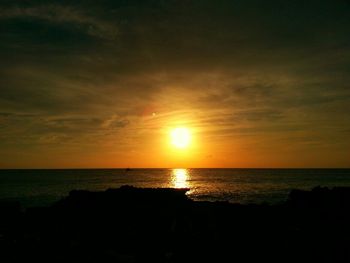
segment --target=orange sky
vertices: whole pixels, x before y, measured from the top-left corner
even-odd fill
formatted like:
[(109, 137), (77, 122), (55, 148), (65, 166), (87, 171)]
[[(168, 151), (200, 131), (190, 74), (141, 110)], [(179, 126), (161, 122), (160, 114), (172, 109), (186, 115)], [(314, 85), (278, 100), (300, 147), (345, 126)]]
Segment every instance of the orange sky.
[[(68, 3), (57, 1), (14, 1), (0, 3), (1, 42), (0, 93), (0, 168), (164, 167), (350, 167), (350, 66), (350, 12), (346, 1), (289, 2), (273, 1), (174, 1), (135, 1), (93, 1)], [(169, 134), (174, 127), (187, 127), (191, 132), (192, 141), (187, 149), (176, 149), (171, 145)]]

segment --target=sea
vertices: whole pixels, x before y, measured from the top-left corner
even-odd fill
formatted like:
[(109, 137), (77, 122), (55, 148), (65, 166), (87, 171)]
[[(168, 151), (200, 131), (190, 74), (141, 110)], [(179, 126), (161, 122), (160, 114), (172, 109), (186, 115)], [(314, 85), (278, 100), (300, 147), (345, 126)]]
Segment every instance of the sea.
[(255, 203), (259, 204), (263, 203), (276, 204), (286, 201), (291, 189), (302, 189), (309, 190), (317, 186), (327, 187), (350, 186), (350, 169), (208, 169), (204, 168), (186, 169), (177, 169), (38, 169), (0, 170), (0, 200), (11, 201), (19, 201), (23, 207), (46, 206), (68, 195), (71, 190), (76, 189), (95, 191), (101, 191), (111, 188), (117, 188), (123, 185), (131, 185), (137, 187), (165, 188), (189, 188), (187, 194), (191, 199), (199, 201), (225, 201), (244, 204)]

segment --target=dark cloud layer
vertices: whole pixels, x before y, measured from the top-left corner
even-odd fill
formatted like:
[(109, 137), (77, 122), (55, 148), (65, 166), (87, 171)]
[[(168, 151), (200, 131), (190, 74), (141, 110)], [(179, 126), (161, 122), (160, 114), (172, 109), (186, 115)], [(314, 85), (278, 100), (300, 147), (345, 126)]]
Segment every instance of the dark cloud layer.
[[(292, 152), (302, 151), (314, 154), (322, 148), (324, 152), (331, 151), (336, 153), (329, 165), (350, 166), (349, 161), (344, 161), (350, 145), (349, 135), (350, 123), (350, 3), (346, 1), (256, 1), (196, 1), (192, 0), (146, 1), (83, 1), (11, 1), (0, 2), (0, 139), (2, 166), (16, 165), (17, 152), (28, 151), (41, 147), (34, 159), (47, 152), (54, 152), (61, 147), (71, 151), (74, 144), (84, 150), (87, 145), (103, 151), (106, 139), (115, 144), (115, 152), (142, 147), (152, 130), (159, 129), (168, 122), (181, 119), (200, 130), (201, 136), (214, 145), (241, 136), (256, 136), (246, 144), (263, 148), (263, 142), (270, 143), (270, 136), (274, 136), (276, 147), (287, 145), (295, 146)], [(157, 124), (150, 124), (144, 120), (153, 114)], [(311, 162), (308, 166), (320, 166), (322, 162)], [(8, 156), (9, 148), (13, 154)]]

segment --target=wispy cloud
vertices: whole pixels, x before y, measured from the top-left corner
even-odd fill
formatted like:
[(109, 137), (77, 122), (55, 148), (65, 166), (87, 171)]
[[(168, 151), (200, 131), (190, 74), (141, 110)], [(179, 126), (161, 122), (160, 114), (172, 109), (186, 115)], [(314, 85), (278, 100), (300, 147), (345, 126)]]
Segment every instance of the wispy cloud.
[(71, 26), (84, 30), (88, 34), (92, 36), (101, 38), (110, 39), (115, 39), (118, 34), (118, 29), (116, 25), (95, 17), (90, 16), (82, 11), (75, 8), (68, 6), (58, 5), (48, 4), (50, 5), (45, 5), (30, 7), (14, 7), (0, 10), (0, 19), (5, 19), (28, 18), (43, 20), (53, 23), (59, 23), (68, 24)]
[[(131, 149), (146, 156), (149, 151), (155, 159), (164, 154), (157, 145), (165, 144), (166, 130), (179, 124), (191, 127), (201, 142), (217, 152), (203, 152), (201, 156), (219, 156), (225, 149), (225, 155), (230, 155), (234, 149), (245, 151), (247, 156), (259, 154), (265, 157), (276, 156), (271, 149), (295, 149), (287, 158), (296, 159), (300, 150), (316, 155), (321, 151), (325, 155), (332, 147), (341, 155), (349, 148), (350, 102), (349, 76), (350, 56), (350, 10), (346, 1), (298, 1), (282, 3), (278, 1), (208, 1), (76, 1), (13, 1), (0, 2), (0, 148), (20, 152), (27, 152), (36, 147), (41, 147), (41, 154), (48, 151), (61, 153), (71, 146), (78, 159), (86, 154), (85, 145), (103, 157), (105, 152), (114, 152), (118, 157), (130, 154)], [(0, 150), (1, 156), (5, 155), (5, 150)]]

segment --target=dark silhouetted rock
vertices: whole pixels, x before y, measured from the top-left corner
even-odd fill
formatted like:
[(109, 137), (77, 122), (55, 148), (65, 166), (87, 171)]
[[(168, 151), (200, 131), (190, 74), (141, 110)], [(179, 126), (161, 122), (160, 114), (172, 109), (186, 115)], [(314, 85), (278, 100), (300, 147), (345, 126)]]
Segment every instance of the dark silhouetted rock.
[(318, 187), (310, 191), (292, 190), (287, 202), (281, 205), (243, 205), (224, 202), (195, 202), (188, 198), (186, 193), (189, 189), (139, 188), (124, 186), (118, 189), (110, 189), (103, 192), (73, 191), (66, 197), (49, 207), (43, 208), (33, 208), (21, 213), (18, 205), (0, 205), (1, 212), (7, 220), (1, 220), (0, 237), (0, 262), (169, 262), (338, 262), (349, 262), (350, 252), (348, 248), (350, 239), (349, 215), (350, 189), (341, 187), (331, 189)]

